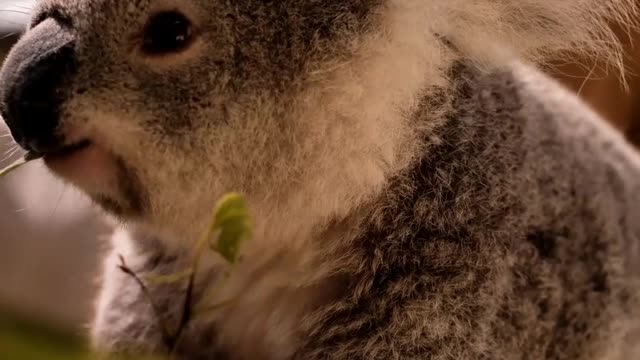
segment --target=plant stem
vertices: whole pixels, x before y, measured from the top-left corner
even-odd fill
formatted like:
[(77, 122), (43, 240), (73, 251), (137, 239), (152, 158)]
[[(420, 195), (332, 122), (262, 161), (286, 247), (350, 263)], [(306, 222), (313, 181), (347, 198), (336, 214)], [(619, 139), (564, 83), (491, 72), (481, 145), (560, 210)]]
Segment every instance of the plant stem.
[(161, 314), (159, 307), (155, 302), (149, 290), (144, 283), (134, 271), (129, 267), (127, 265), (123, 256), (119, 254), (120, 265), (119, 263), (118, 268), (133, 279), (140, 287), (144, 295), (152, 306), (152, 309), (159, 323), (162, 335), (163, 341), (167, 347), (172, 348), (174, 341), (171, 336), (167, 326)]

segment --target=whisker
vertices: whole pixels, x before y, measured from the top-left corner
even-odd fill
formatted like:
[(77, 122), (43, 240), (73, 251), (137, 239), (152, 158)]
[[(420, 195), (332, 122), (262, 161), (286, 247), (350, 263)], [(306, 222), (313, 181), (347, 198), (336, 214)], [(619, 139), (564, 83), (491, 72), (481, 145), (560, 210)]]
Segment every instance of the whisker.
[(12, 147), (3, 153), (3, 155), (6, 155), (11, 152), (15, 151), (18, 147), (17, 145), (13, 145)]
[(62, 199), (68, 187), (65, 184), (64, 186), (60, 192), (54, 207), (52, 211), (49, 216), (47, 221), (48, 221), (52, 220), (54, 216), (58, 209)]
[(0, 162), (4, 162), (8, 160), (14, 156), (19, 150), (17, 147), (13, 152), (4, 158), (5, 159), (0, 160)]

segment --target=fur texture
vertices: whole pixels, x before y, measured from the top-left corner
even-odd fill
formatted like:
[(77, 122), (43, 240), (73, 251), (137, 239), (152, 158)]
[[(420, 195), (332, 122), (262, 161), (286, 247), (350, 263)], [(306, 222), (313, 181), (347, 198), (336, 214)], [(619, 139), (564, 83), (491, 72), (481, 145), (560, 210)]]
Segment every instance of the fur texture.
[[(32, 27), (7, 62), (29, 50), (41, 20), (59, 22), (73, 31), (78, 68), (64, 83), (64, 112), (60, 132), (73, 139), (89, 138), (100, 162), (99, 177), (51, 167), (125, 222), (114, 238), (114, 250), (106, 263), (104, 284), (92, 333), (97, 347), (116, 352), (166, 352), (155, 316), (137, 284), (115, 267), (120, 253), (134, 270), (165, 273), (182, 270), (189, 262), (188, 251), (208, 220), (213, 203), (227, 190), (245, 193), (256, 223), (255, 237), (243, 251), (244, 259), (219, 297), (237, 300), (189, 329), (178, 351), (187, 359), (625, 359), (632, 355), (624, 339), (638, 315), (638, 228), (640, 159), (623, 140), (562, 88), (525, 63), (543, 65), (548, 56), (585, 52), (619, 66), (618, 44), (606, 25), (609, 19), (628, 20), (634, 10), (631, 0), (382, 0), (302, 1), (42, 0)], [(167, 10), (181, 11), (194, 23), (197, 36), (184, 52), (151, 58), (139, 50), (140, 35), (151, 14)], [(183, 288), (162, 285), (152, 290), (170, 324), (176, 322)], [(207, 259), (197, 294), (217, 284), (222, 264), (214, 258)]]

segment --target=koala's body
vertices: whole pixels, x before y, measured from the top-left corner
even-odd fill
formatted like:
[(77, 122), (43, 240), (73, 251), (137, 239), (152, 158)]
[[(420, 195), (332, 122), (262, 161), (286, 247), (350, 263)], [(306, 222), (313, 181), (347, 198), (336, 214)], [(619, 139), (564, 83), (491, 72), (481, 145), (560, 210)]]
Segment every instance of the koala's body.
[[(529, 64), (544, 62), (546, 55), (578, 50), (615, 62), (618, 54), (614, 38), (603, 24), (611, 18), (627, 22), (634, 6), (627, 0), (388, 0), (298, 1), (46, 0), (41, 2), (30, 28), (10, 54), (1, 74), (0, 99), (2, 113), (19, 145), (42, 154), (50, 169), (80, 188), (124, 223), (114, 236), (112, 253), (107, 260), (92, 333), (96, 348), (117, 354), (164, 353), (171, 351), (185, 359), (581, 359), (632, 359), (640, 330), (640, 157), (623, 139), (574, 96)], [(133, 277), (117, 268), (120, 255), (135, 272), (167, 274), (182, 271), (191, 264), (190, 250), (207, 223), (216, 200), (229, 190), (244, 193), (255, 223), (254, 237), (242, 249), (243, 260), (216, 295), (231, 302), (191, 322), (177, 344), (166, 341), (160, 323), (176, 328), (183, 310), (184, 283), (149, 286), (156, 310)], [(195, 305), (220, 282), (226, 264), (212, 255), (205, 259), (192, 299)]]

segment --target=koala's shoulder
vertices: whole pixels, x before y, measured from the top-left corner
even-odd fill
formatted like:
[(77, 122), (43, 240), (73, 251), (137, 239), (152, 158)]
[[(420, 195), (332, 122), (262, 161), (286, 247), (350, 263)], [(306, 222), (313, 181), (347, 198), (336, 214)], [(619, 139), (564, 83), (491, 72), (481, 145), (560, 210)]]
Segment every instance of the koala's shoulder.
[(478, 128), (487, 129), (488, 142), (500, 144), (500, 151), (494, 151), (490, 161), (505, 163), (513, 159), (516, 152), (520, 163), (511, 168), (517, 184), (510, 191), (521, 192), (520, 196), (529, 204), (528, 212), (541, 212), (530, 216), (541, 218), (549, 216), (544, 209), (538, 209), (533, 201), (537, 198), (542, 203), (552, 201), (557, 209), (564, 209), (568, 212), (576, 212), (575, 217), (587, 221), (577, 212), (589, 213), (602, 224), (608, 224), (613, 227), (623, 226), (625, 231), (640, 236), (640, 226), (635, 224), (630, 214), (640, 214), (640, 157), (638, 153), (619, 131), (614, 128), (574, 93), (549, 76), (539, 70), (518, 62), (502, 70), (489, 73), (476, 72), (464, 77), (467, 85), (461, 87), (464, 91), (459, 96), (458, 111)]

